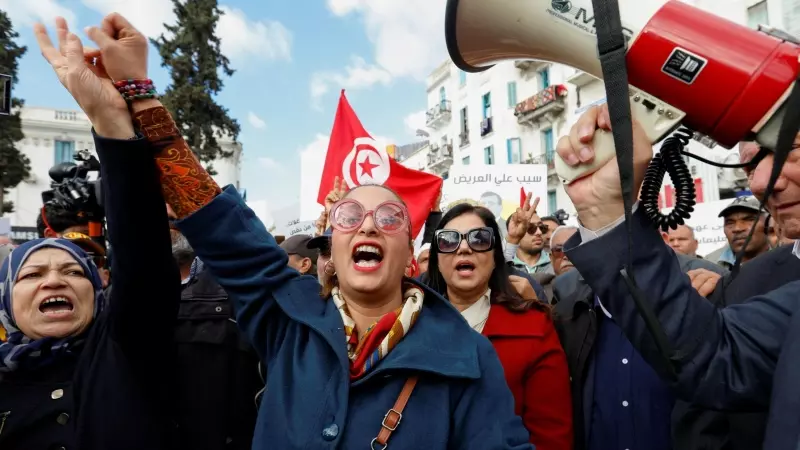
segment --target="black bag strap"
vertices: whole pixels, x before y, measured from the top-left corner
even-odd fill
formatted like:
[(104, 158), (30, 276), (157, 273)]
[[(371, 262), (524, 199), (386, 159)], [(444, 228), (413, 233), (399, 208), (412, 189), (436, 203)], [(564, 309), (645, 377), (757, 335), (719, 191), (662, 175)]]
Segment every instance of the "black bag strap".
[(627, 42), (623, 32), (619, 9), (618, 0), (592, 0), (600, 59), (619, 171), (628, 239), (628, 265), (622, 269), (621, 273), (633, 298), (636, 308), (654, 339), (655, 344), (667, 363), (667, 370), (673, 379), (677, 378), (675, 367), (672, 363), (673, 351), (666, 334), (650, 305), (646, 302), (644, 294), (636, 284), (633, 272), (633, 249), (632, 216), (634, 175), (633, 170), (633, 130), (626, 60)]

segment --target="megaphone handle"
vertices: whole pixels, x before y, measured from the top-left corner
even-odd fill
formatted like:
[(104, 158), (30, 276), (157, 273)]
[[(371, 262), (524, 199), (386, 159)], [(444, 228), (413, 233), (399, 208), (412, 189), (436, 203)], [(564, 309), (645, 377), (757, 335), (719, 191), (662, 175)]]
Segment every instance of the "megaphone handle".
[[(631, 111), (632, 117), (643, 129), (651, 143), (659, 142), (662, 138), (673, 131), (678, 127), (685, 116), (685, 113), (658, 99), (631, 86)], [(575, 166), (568, 166), (558, 154), (554, 154), (554, 163), (556, 172), (560, 180), (565, 184), (569, 184), (598, 170), (616, 155), (613, 132), (598, 129), (595, 133), (591, 145), (595, 152), (595, 156), (592, 162)]]
[(554, 156), (554, 161), (556, 172), (560, 180), (565, 184), (570, 184), (576, 180), (589, 175), (595, 172), (616, 156), (615, 144), (613, 134), (609, 131), (598, 129), (595, 133), (592, 141), (591, 146), (595, 153), (594, 159), (589, 163), (581, 164), (577, 166), (570, 166), (556, 153)]

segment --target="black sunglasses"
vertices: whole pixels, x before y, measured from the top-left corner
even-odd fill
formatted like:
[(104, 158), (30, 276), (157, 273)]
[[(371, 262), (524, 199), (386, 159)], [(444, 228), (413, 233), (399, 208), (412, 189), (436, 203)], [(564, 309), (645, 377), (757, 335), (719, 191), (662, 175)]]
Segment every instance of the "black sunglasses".
[(546, 234), (549, 230), (550, 226), (544, 223), (539, 223), (537, 224), (529, 224), (526, 233), (532, 235), (536, 233), (537, 227), (541, 232), (542, 234)]
[(440, 230), (435, 233), (435, 240), (437, 248), (440, 253), (453, 253), (457, 251), (461, 244), (462, 240), (466, 240), (469, 248), (476, 252), (487, 252), (493, 249), (494, 243), (494, 234), (492, 229), (488, 227), (483, 227), (470, 230), (466, 233), (462, 233), (457, 230), (450, 230), (446, 229)]

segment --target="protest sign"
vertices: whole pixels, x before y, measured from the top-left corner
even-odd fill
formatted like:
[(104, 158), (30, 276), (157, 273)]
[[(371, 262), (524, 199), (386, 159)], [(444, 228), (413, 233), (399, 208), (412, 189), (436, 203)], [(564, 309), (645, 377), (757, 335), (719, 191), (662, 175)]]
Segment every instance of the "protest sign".
[(274, 224), (275, 230), (271, 233), (274, 235), (290, 237), (299, 234), (303, 234), (312, 236), (316, 233), (315, 220), (310, 220), (302, 221), (300, 218), (301, 209), (299, 203), (276, 211), (272, 214), (274, 218)]

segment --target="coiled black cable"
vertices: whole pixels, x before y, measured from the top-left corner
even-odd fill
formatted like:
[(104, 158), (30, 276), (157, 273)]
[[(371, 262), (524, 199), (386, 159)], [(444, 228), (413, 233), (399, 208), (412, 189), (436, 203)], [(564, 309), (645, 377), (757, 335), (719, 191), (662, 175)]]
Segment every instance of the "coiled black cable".
[[(669, 228), (675, 229), (680, 225), (684, 224), (694, 210), (696, 202), (695, 195), (695, 185), (690, 171), (683, 157), (684, 149), (692, 138), (693, 132), (686, 128), (681, 128), (663, 142), (659, 153), (654, 156), (645, 174), (640, 197), (640, 205), (653, 225), (666, 232)], [(676, 194), (676, 204), (670, 213), (665, 215), (660, 212), (658, 203), (661, 187), (666, 173), (670, 175)]]

